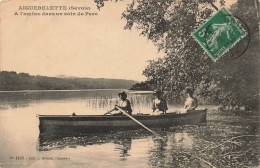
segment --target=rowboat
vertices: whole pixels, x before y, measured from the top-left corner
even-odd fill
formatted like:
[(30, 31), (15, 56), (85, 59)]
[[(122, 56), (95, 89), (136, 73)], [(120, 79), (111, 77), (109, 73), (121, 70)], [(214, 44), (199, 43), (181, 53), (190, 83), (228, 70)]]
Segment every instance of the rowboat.
[[(77, 116), (69, 115), (38, 115), (39, 121), (39, 126), (40, 134), (56, 134), (57, 132), (66, 134), (66, 133), (91, 132), (97, 132), (111, 130), (120, 129), (129, 130), (127, 129), (141, 128), (138, 124), (125, 115), (121, 116), (96, 115), (75, 115)], [(201, 123), (207, 122), (206, 121), (207, 108), (203, 110), (199, 110), (191, 111), (187, 113), (180, 114), (172, 113), (168, 113), (161, 115), (136, 114), (132, 116), (143, 124), (148, 127), (166, 127), (180, 125), (189, 125)]]

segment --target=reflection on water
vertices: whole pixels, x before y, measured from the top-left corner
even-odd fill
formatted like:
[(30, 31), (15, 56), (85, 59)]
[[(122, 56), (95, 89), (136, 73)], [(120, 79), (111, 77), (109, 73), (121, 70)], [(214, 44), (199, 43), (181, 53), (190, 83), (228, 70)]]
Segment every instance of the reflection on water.
[(167, 132), (167, 133), (162, 130), (156, 130), (161, 132), (163, 139), (153, 138), (149, 133), (144, 130), (140, 129), (141, 130), (117, 131), (107, 133), (103, 133), (95, 134), (96, 133), (82, 135), (74, 137), (45, 137), (40, 135), (38, 139), (37, 150), (42, 151), (63, 150), (67, 148), (72, 148), (76, 149), (81, 146), (86, 148), (86, 149), (90, 146), (103, 145), (105, 146), (110, 145), (116, 153), (119, 161), (126, 161), (130, 156), (137, 157), (140, 151), (132, 151), (132, 142), (136, 142), (143, 146), (150, 159), (148, 164), (158, 167), (157, 162), (163, 158), (169, 157), (173, 150), (174, 154), (177, 150), (182, 151), (182, 149), (188, 149), (190, 152), (193, 141), (192, 137), (187, 133), (173, 133)]
[(188, 159), (189, 157), (184, 152), (191, 153), (192, 150), (193, 140), (192, 136), (189, 133), (183, 132), (176, 133), (172, 132), (167, 132), (166, 134), (168, 136), (164, 137), (164, 141), (158, 140), (154, 140), (153, 143), (152, 147), (149, 151), (150, 158), (148, 164), (153, 167), (184, 167), (185, 164), (187, 166)]
[(102, 108), (107, 106), (111, 104), (111, 100), (116, 99), (118, 90), (75, 90), (77, 91), (71, 90), (73, 91), (35, 91), (13, 92), (0, 92), (0, 108), (3, 109), (22, 107), (26, 107), (32, 104), (42, 103), (57, 101), (69, 102), (74, 101), (84, 101), (85, 99), (87, 107), (96, 108)]
[[(135, 131), (130, 130), (128, 131), (118, 131), (106, 133), (89, 133), (83, 134), (76, 136), (70, 136), (66, 135), (66, 136), (55, 137), (45, 136), (40, 134), (38, 138), (37, 150), (40, 151), (47, 151), (65, 149), (63, 148), (71, 147), (75, 148), (78, 146), (85, 146), (99, 144), (112, 143), (117, 144), (117, 149), (128, 150), (132, 149), (131, 148), (131, 143), (132, 139), (139, 139), (143, 137), (150, 136), (148, 132), (143, 132), (143, 130), (139, 130)], [(137, 132), (142, 132), (142, 135)], [(127, 153), (127, 151), (126, 151), (122, 154)], [(121, 146), (125, 146), (123, 147), (121, 149)]]
[[(72, 103), (83, 104), (86, 111), (94, 111), (98, 112), (100, 109), (103, 113), (113, 108), (118, 97), (117, 95), (120, 90), (72, 90), (70, 91), (27, 91), (21, 92), (0, 92), (0, 110), (4, 110), (20, 108), (24, 108), (35, 105), (35, 104), (46, 103), (52, 104), (53, 102), (61, 104), (70, 103), (73, 107)], [(153, 97), (151, 94), (144, 94), (137, 92), (138, 93), (133, 92), (128, 92), (128, 98), (130, 101), (134, 112), (151, 113), (151, 105)], [(75, 104), (74, 109), (78, 109)], [(48, 114), (52, 114), (56, 112), (52, 112)], [(72, 110), (71, 113), (76, 111)], [(63, 109), (61, 105), (60, 108)], [(86, 112), (90, 114), (92, 113)]]
[(174, 139), (176, 146), (186, 149), (192, 149), (193, 142), (193, 138), (187, 133), (186, 132), (182, 133), (177, 133), (174, 135)]
[(119, 160), (126, 160), (126, 157), (131, 155), (127, 152), (132, 149), (131, 148), (132, 139), (133, 138), (130, 137), (126, 138), (117, 139), (113, 142), (116, 144), (115, 151), (119, 151), (120, 153), (119, 157), (122, 158)]
[[(71, 91), (7, 92), (0, 92), (0, 132), (1, 136), (0, 141), (0, 167), (43, 167), (121, 167), (212, 167), (212, 165), (216, 167), (251, 167), (259, 165), (259, 154), (258, 150), (259, 142), (258, 136), (259, 130), (259, 121), (258, 114), (254, 115), (247, 115), (240, 113), (223, 112), (219, 113), (215, 111), (212, 106), (208, 106), (207, 124), (179, 126), (165, 128), (152, 128), (163, 137), (163, 140), (154, 138), (150, 133), (143, 129), (123, 131), (118, 131), (102, 133), (82, 134), (62, 137), (61, 135), (49, 137), (39, 135), (37, 114), (71, 114), (74, 112), (79, 115), (82, 114), (103, 114), (114, 106), (119, 90), (94, 90), (88, 91)], [(152, 94), (141, 94), (129, 93), (128, 97), (132, 104), (134, 113), (151, 113)], [(9, 156), (20, 156), (36, 158), (36, 160), (27, 159), (18, 161), (9, 159)], [(172, 109), (182, 107), (177, 107), (169, 102), (169, 107)], [(60, 157), (69, 158), (69, 160), (57, 160), (56, 157)], [(44, 157), (53, 158), (48, 160), (43, 160)]]

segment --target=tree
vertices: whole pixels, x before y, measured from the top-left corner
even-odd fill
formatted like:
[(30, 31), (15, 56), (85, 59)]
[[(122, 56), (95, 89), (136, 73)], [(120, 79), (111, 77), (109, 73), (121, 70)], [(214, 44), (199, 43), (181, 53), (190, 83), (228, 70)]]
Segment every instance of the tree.
[[(244, 106), (248, 109), (256, 109), (258, 104), (259, 78), (259, 53), (258, 55), (259, 47), (259, 32), (257, 22), (257, 9), (253, 0), (251, 1), (238, 0), (236, 4), (232, 5), (230, 10), (234, 16), (241, 20), (245, 22), (249, 29), (248, 35), (245, 40), (241, 40), (232, 50), (233, 55), (239, 55), (241, 51), (239, 48), (246, 48), (247, 43), (243, 44), (243, 42), (247, 42), (250, 35), (250, 42), (248, 47), (245, 53), (239, 58), (227, 61), (228, 60), (223, 60), (216, 63), (214, 67), (211, 67), (218, 73), (214, 76), (218, 83), (216, 87), (221, 91), (217, 92), (215, 88), (212, 92), (214, 97), (218, 97), (220, 103), (224, 105), (235, 106)], [(239, 22), (243, 25), (245, 23)]]
[[(148, 1), (140, 0), (130, 4), (122, 15), (127, 22), (124, 29), (131, 29), (135, 27), (141, 31), (141, 35), (145, 36), (157, 46), (159, 51), (165, 52), (165, 57), (154, 60), (150, 60), (149, 64), (142, 73), (160, 89), (166, 91), (168, 98), (175, 99), (179, 99), (183, 90), (187, 86), (195, 87), (198, 91), (198, 96), (211, 100), (212, 102), (224, 105), (239, 106), (248, 104), (248, 100), (257, 100), (258, 88), (259, 64), (257, 54), (257, 47), (259, 43), (259, 34), (257, 34), (253, 40), (254, 42), (243, 56), (233, 60), (234, 62), (221, 59), (215, 64), (199, 45), (190, 35), (207, 20), (211, 17), (213, 13), (217, 8), (212, 0), (188, 1), (160, 0), (152, 0)], [(238, 0), (237, 4), (232, 7), (232, 12), (246, 20), (250, 19), (248, 25), (253, 32), (258, 29), (256, 20), (256, 10), (254, 1), (250, 2), (242, 0)], [(234, 49), (231, 53), (237, 54), (240, 50)], [(220, 5), (224, 5), (225, 2), (222, 0)]]
[(154, 1), (141, 1), (133, 2), (122, 15), (127, 20), (126, 29), (131, 29), (135, 24), (137, 28), (141, 30), (141, 35), (147, 36), (151, 40), (157, 45), (159, 50), (165, 51), (166, 57), (150, 61), (148, 67), (144, 70), (143, 74), (156, 83), (157, 86), (168, 93), (168, 98), (179, 98), (182, 90), (187, 86), (199, 87), (197, 86), (203, 81), (209, 82), (209, 78), (210, 68), (212, 64), (211, 60), (199, 45), (191, 36), (191, 33), (195, 31), (200, 25), (212, 15), (213, 8), (211, 4), (207, 2), (203, 2), (199, 3), (194, 1), (188, 2), (183, 2), (179, 3), (171, 0), (165, 1), (166, 0)]

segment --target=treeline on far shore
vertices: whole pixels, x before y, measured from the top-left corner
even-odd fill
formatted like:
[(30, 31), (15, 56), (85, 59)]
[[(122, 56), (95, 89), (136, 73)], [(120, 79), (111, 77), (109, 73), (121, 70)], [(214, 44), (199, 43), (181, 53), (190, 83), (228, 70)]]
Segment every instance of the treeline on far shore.
[(149, 80), (143, 82), (137, 83), (136, 83), (129, 89), (132, 90), (147, 91), (153, 91), (155, 88), (156, 90), (156, 88), (155, 84), (151, 81), (147, 81)]
[(63, 90), (86, 89), (127, 89), (131, 87), (132, 85), (136, 83), (137, 82), (133, 80), (115, 79), (93, 78), (79, 78), (75, 77), (63, 78), (54, 77), (38, 76), (40, 75), (34, 76), (30, 75), (27, 73), (17, 73), (13, 71), (0, 71), (0, 90), (3, 91), (29, 90)]

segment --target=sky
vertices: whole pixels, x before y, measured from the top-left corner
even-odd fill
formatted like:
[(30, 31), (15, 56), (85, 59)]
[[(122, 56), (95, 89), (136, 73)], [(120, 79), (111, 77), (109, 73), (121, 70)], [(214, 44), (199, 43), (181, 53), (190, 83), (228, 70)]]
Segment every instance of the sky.
[[(1, 20), (0, 25), (1, 38), (0, 53), (0, 70), (22, 72), (28, 73), (32, 75), (57, 76), (62, 75), (82, 77), (101, 78), (131, 79), (141, 81), (146, 79), (141, 73), (147, 65), (147, 60), (163, 57), (163, 53), (158, 53), (157, 47), (145, 37), (139, 35), (140, 32), (134, 29), (130, 31), (122, 29), (127, 21), (121, 19), (121, 14), (126, 8), (126, 2), (118, 2), (116, 3), (106, 2), (104, 7), (98, 11), (93, 0), (2, 0), (0, 11)], [(56, 5), (82, 7), (86, 6), (91, 8), (90, 12), (97, 12), (98, 16), (15, 16), (14, 13), (18, 10), (19, 6), (39, 6)], [(228, 5), (234, 2), (228, 0)], [(26, 13), (32, 11), (22, 11)], [(77, 13), (79, 11), (72, 11)]]

